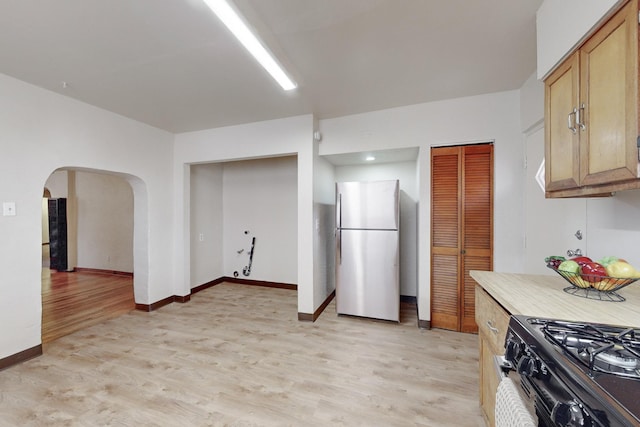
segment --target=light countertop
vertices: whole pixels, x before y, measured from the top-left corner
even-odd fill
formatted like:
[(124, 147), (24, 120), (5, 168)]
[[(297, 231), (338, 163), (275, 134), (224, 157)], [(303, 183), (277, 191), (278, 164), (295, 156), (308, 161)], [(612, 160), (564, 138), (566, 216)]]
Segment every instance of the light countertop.
[(518, 274), (483, 271), (474, 270), (470, 272), (472, 278), (511, 314), (521, 314), (545, 318), (640, 327), (640, 280), (619, 290), (618, 294), (624, 297), (627, 301), (619, 302), (603, 301), (584, 298), (569, 294), (562, 290), (570, 284), (560, 276)]

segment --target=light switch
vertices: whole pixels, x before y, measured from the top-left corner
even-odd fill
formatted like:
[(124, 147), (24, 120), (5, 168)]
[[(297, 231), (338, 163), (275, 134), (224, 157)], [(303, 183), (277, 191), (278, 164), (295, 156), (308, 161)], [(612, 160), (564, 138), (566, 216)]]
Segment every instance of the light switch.
[(15, 202), (3, 202), (3, 216), (15, 216), (16, 214), (16, 207)]

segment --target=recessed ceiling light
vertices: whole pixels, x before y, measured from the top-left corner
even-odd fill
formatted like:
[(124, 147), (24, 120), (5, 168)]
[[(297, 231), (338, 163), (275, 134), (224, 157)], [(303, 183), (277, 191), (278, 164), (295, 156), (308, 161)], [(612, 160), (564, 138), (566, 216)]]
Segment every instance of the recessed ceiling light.
[(241, 16), (229, 2), (225, 0), (203, 0), (208, 7), (212, 10), (242, 44), (254, 57), (273, 78), (277, 81), (284, 90), (291, 90), (297, 87), (297, 84), (290, 79), (282, 68), (271, 54), (252, 31), (248, 27)]
[(374, 161), (376, 158), (374, 156), (370, 155), (366, 157), (365, 160), (368, 161)]

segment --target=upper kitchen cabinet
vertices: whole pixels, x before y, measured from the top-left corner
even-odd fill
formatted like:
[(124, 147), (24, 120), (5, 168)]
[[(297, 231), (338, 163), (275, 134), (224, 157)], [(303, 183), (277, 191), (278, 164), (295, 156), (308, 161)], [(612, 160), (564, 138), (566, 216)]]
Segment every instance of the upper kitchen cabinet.
[(545, 82), (545, 183), (546, 191), (578, 187), (580, 180), (579, 168), (580, 164), (579, 137), (575, 123), (575, 117), (578, 113), (576, 106), (579, 102), (579, 55), (575, 54), (563, 63)]
[(638, 0), (629, 2), (612, 17), (545, 79), (545, 177), (547, 197), (568, 197), (597, 195), (625, 189), (640, 188), (638, 166)]

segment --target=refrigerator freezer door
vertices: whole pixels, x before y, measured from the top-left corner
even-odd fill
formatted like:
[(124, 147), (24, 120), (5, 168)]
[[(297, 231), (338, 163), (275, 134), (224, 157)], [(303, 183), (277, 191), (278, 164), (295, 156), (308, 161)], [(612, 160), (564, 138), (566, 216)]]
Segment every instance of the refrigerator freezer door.
[(338, 243), (336, 289), (336, 305), (338, 313), (386, 320), (399, 321), (399, 266), (398, 231), (360, 230), (342, 230)]
[(381, 229), (394, 230), (398, 229), (399, 217), (399, 183), (396, 179), (391, 181), (353, 182), (338, 183), (336, 187), (337, 201), (337, 224), (339, 228), (348, 229)]

